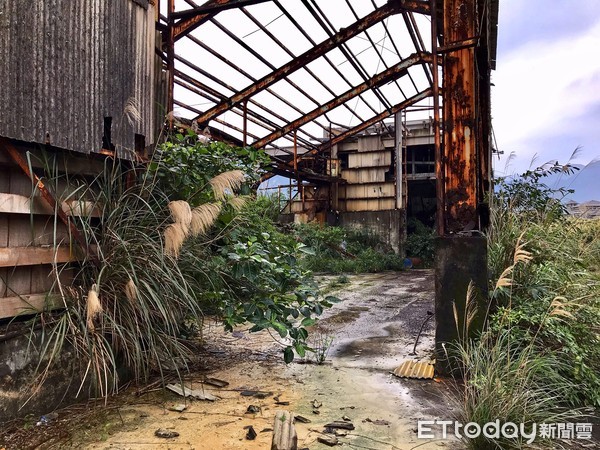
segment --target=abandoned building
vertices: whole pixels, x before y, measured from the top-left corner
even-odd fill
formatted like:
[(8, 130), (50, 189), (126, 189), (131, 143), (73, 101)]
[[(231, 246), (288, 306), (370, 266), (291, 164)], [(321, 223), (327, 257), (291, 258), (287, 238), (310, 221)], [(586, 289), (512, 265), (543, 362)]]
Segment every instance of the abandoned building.
[[(431, 227), (435, 225), (436, 202), (435, 151), (432, 118), (407, 121), (405, 112), (397, 115), (396, 120), (383, 126), (379, 125), (370, 127), (357, 135), (350, 136), (331, 148), (332, 160), (326, 166), (326, 173), (334, 178), (338, 176), (344, 181), (325, 184), (303, 182), (277, 187), (278, 194), (293, 199), (282, 209), (282, 220), (303, 223), (313, 221), (363, 229), (376, 234), (396, 252), (401, 253), (407, 227), (407, 219), (414, 218)], [(289, 147), (282, 150), (272, 149), (267, 152), (279, 158), (285, 158), (293, 148)], [(299, 145), (296, 150), (300, 160), (310, 149)], [(344, 129), (336, 128), (331, 130), (332, 135), (341, 133)]]
[[(490, 73), (495, 67), (498, 0), (307, 0), (288, 2), (277, 0), (211, 0), (201, 4), (191, 0), (56, 1), (0, 0), (1, 99), (0, 126), (0, 319), (6, 320), (61, 305), (48, 304), (51, 275), (58, 268), (64, 284), (70, 284), (78, 259), (92, 248), (78, 248), (79, 232), (71, 216), (93, 207), (75, 193), (76, 177), (93, 177), (102, 171), (106, 160), (121, 159), (124, 164), (143, 164), (165, 126), (170, 127), (174, 116), (182, 116), (216, 140), (265, 149), (273, 158), (272, 173), (293, 179), (301, 188), (287, 209), (300, 221), (317, 220), (375, 228), (397, 251), (401, 251), (407, 215), (435, 225), (439, 238), (436, 262), (436, 316), (439, 343), (454, 339), (452, 301), (462, 299), (471, 280), (484, 291), (487, 285), (485, 240), (479, 233), (487, 225), (485, 197), (491, 183), (490, 104)], [(0, 363), (15, 379), (26, 366), (22, 340), (4, 340), (1, 355), (7, 361), (19, 355), (19, 364)], [(55, 172), (69, 175), (56, 190), (44, 185), (43, 169), (49, 155), (56, 156)], [(22, 397), (17, 384), (3, 387), (16, 393), (1, 411), (5, 416), (15, 414)], [(64, 392), (54, 388), (47, 403), (59, 402)], [(421, 108), (421, 118), (414, 119), (406, 113)], [(74, 195), (62, 204), (57, 199), (72, 191)]]

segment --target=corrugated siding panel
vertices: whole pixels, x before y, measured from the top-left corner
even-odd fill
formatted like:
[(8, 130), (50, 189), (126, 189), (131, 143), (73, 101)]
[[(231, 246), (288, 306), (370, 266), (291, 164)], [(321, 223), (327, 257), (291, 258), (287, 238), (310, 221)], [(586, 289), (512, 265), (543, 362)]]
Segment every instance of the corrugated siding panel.
[[(3, 62), (0, 69), (0, 135), (29, 142), (49, 143), (59, 147), (85, 153), (98, 151), (102, 145), (104, 117), (112, 117), (112, 141), (122, 157), (135, 148), (135, 133), (146, 136), (146, 144), (152, 144), (154, 136), (155, 106), (154, 102), (155, 52), (154, 6), (150, 5), (146, 9), (129, 0), (0, 0), (0, 56)], [(141, 120), (135, 120), (133, 115), (125, 113), (128, 100), (138, 109)]]

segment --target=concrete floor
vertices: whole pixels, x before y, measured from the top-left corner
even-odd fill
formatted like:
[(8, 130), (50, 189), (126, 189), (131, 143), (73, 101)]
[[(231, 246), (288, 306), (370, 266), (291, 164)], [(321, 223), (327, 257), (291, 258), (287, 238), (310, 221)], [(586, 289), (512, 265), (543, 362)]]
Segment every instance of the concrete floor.
[[(186, 379), (189, 384), (219, 397), (216, 402), (188, 401), (184, 412), (170, 411), (170, 407), (183, 403), (183, 399), (157, 386), (153, 389), (132, 389), (110, 400), (106, 415), (96, 416), (102, 405), (59, 411), (58, 418), (48, 426), (32, 430), (32, 443), (39, 442), (38, 448), (77, 448), (131, 450), (155, 448), (223, 450), (238, 449), (270, 449), (274, 413), (280, 408), (308, 418), (311, 423), (296, 423), (300, 449), (321, 450), (329, 447), (317, 442), (325, 424), (335, 420), (350, 419), (356, 428), (338, 440), (344, 448), (384, 450), (435, 449), (458, 447), (455, 441), (417, 439), (417, 419), (452, 419), (452, 384), (442, 380), (401, 380), (390, 373), (405, 359), (430, 360), (433, 350), (434, 322), (430, 319), (420, 339), (416, 356), (411, 356), (416, 336), (428, 312), (433, 310), (433, 272), (424, 270), (349, 276), (346, 281), (337, 277), (322, 277), (319, 282), (342, 301), (325, 312), (315, 327), (310, 330), (309, 342), (315, 347), (327, 342), (328, 354), (324, 364), (318, 365), (310, 361), (298, 361), (286, 366), (282, 360), (281, 348), (267, 332), (248, 333), (248, 327), (241, 327), (232, 334), (224, 333), (218, 323), (206, 323), (205, 344), (199, 357), (201, 369)], [(223, 389), (211, 388), (198, 383), (206, 375), (228, 381), (230, 385)], [(180, 435), (172, 439), (160, 439), (153, 434), (159, 428), (175, 431)], [(264, 399), (239, 395), (243, 389), (273, 393)], [(245, 427), (252, 425), (259, 435), (254, 441), (245, 440)], [(246, 414), (249, 405), (259, 406), (259, 413)], [(56, 437), (40, 442), (43, 434)], [(275, 397), (290, 405), (277, 405)], [(314, 401), (323, 405), (315, 409)]]

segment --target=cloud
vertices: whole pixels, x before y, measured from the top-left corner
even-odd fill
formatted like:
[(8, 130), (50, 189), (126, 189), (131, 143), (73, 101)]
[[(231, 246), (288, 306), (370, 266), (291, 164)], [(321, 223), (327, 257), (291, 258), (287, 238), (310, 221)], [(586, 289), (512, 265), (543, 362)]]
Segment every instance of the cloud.
[(563, 156), (562, 160), (567, 159), (575, 146), (584, 144), (580, 142), (566, 148), (553, 147), (552, 142), (564, 144), (565, 137), (584, 137), (595, 129), (600, 108), (600, 59), (593, 57), (600, 46), (600, 19), (594, 25), (574, 36), (542, 42), (537, 40), (522, 45), (498, 58), (497, 70), (493, 75), (492, 111), (496, 136), (499, 147), (506, 155), (513, 151), (518, 151), (514, 166), (521, 167), (529, 165), (532, 156), (537, 153), (545, 161), (548, 154)]

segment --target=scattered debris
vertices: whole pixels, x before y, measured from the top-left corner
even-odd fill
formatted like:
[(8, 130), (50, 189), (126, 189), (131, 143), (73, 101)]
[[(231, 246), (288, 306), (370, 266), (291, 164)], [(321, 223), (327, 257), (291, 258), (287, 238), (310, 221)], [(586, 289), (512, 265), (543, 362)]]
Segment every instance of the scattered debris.
[(325, 428), (338, 429), (353, 430), (355, 429), (354, 425), (350, 422), (339, 421), (335, 421), (324, 425)]
[(229, 382), (215, 378), (206, 378), (202, 381), (205, 385), (206, 384), (220, 388), (223, 388), (229, 385)]
[(184, 404), (176, 404), (178, 405), (174, 405), (168, 408), (169, 411), (180, 412), (180, 413), (186, 410), (187, 408), (188, 407)]
[(370, 418), (366, 418), (368, 419), (363, 420), (363, 424), (365, 422), (373, 423), (375, 425), (380, 425), (389, 426), (390, 424), (390, 422), (386, 420), (381, 419), (371, 420)]
[(246, 429), (247, 429), (246, 438), (248, 440), (254, 440), (257, 436), (257, 434), (252, 425), (250, 425), (243, 428)]
[(269, 432), (272, 432), (273, 430), (273, 428), (268, 427), (263, 429), (262, 428), (261, 433)]
[(398, 367), (391, 373), (396, 376), (402, 378), (425, 379), (433, 379), (434, 375), (434, 365), (430, 362), (419, 362), (411, 360), (406, 360)]
[(321, 412), (317, 409), (313, 409), (313, 414), (319, 415), (320, 413)]
[(255, 414), (260, 412), (260, 407), (255, 405), (249, 405), (246, 411), (246, 414)]
[(294, 416), (294, 418), (295, 422), (303, 423), (311, 423), (311, 420), (302, 416), (298, 415)]
[(336, 436), (330, 436), (322, 435), (324, 436), (319, 436), (317, 437), (317, 441), (331, 447), (338, 445), (339, 442)]
[(252, 390), (241, 390), (240, 395), (248, 397), (254, 397), (260, 399), (264, 399), (268, 397), (273, 395), (273, 392), (264, 392)]
[(317, 400), (313, 400), (312, 404), (313, 408), (317, 409), (321, 407), (322, 406), (322, 402), (321, 402)]
[(285, 406), (289, 406), (290, 404), (290, 402), (288, 401), (276, 401), (275, 403), (276, 405)]
[(178, 432), (161, 428), (160, 428), (155, 431), (155, 436), (161, 438), (170, 439), (175, 438), (179, 436)]
[(295, 427), (293, 423), (294, 421), (294, 417), (289, 411), (277, 411), (274, 420), (274, 427), (271, 450), (297, 450), (297, 435)]
[(335, 429), (334, 431), (334, 435), (338, 437), (344, 437), (348, 436), (348, 431), (344, 430)]
[(190, 397), (194, 398), (198, 400), (204, 400), (214, 402), (219, 398), (211, 394), (202, 392), (201, 390), (191, 389), (186, 387), (182, 387), (181, 385), (172, 384), (168, 384), (165, 388), (181, 396), (186, 397)]
[(54, 420), (58, 418), (58, 414), (54, 412), (41, 416), (40, 420), (36, 423), (37, 426), (44, 425), (45, 425)]
[(342, 420), (344, 421), (351, 422), (351, 420), (348, 416), (344, 415), (343, 417), (342, 415)]

